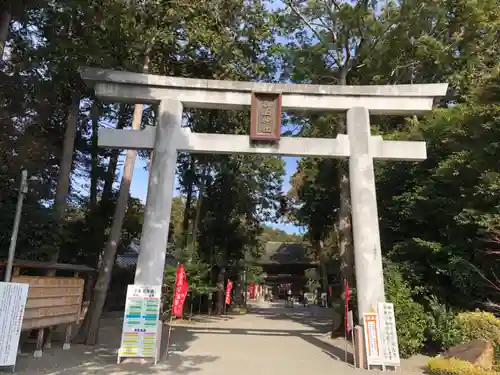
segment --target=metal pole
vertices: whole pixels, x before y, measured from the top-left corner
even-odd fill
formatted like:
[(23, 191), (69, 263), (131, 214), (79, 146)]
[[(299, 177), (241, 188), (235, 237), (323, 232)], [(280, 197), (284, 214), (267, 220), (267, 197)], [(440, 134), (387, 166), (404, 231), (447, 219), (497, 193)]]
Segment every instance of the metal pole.
[(245, 268), (243, 272), (243, 280), (244, 298), (244, 303), (245, 309), (247, 306), (247, 287), (246, 270), (246, 266), (245, 264)]
[[(172, 297), (171, 312), (169, 321), (169, 325), (166, 348), (165, 357), (168, 357), (172, 330), (173, 316), (173, 309), (175, 300), (177, 283), (177, 276), (176, 277), (176, 281), (175, 281), (172, 293)], [(179, 261), (177, 264), (177, 270), (179, 267)], [(176, 274), (177, 275), (177, 271)]]
[(27, 192), (27, 171), (22, 169), (21, 175), (21, 179), (17, 202), (17, 204), (14, 222), (10, 243), (9, 250), (7, 265), (6, 266), (5, 277), (4, 281), (9, 282), (11, 278), (14, 258), (17, 241), (18, 234), (24, 196)]

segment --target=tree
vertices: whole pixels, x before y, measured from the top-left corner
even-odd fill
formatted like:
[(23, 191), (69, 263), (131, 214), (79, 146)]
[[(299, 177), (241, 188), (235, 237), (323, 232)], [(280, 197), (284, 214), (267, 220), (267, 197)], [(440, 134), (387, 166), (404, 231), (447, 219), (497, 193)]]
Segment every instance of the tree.
[[(377, 3), (364, 0), (349, 3), (333, 1), (329, 2), (322, 1), (282, 0), (285, 6), (279, 17), (279, 23), (284, 32), (295, 36), (285, 47), (284, 78), (297, 83), (331, 83), (342, 85), (352, 82), (351, 75), (355, 75), (355, 70), (362, 65), (373, 47), (378, 43), (385, 30), (380, 18), (375, 13)], [(340, 200), (338, 206), (338, 225), (339, 251), (342, 262), (341, 267), (342, 277), (353, 284), (353, 257), (348, 168), (346, 160), (337, 162), (337, 176), (339, 183)], [(339, 133), (345, 134), (347, 130), (344, 115), (326, 118), (326, 122)], [(317, 250), (320, 259), (324, 257), (320, 247), (321, 229), (313, 234), (313, 243)], [(304, 64), (303, 60), (312, 58), (313, 64)], [(311, 127), (314, 120), (305, 122)], [(326, 136), (330, 134), (324, 133), (317, 135)]]

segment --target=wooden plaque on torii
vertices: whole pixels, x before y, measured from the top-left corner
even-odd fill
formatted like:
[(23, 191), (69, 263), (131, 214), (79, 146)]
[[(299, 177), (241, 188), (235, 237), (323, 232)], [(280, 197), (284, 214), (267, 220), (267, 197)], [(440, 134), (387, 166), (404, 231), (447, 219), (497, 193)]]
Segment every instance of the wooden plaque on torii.
[(250, 141), (272, 141), (276, 142), (280, 140), (281, 124), (282, 95), (278, 93), (259, 93), (253, 92), (251, 100), (251, 113), (250, 136)]

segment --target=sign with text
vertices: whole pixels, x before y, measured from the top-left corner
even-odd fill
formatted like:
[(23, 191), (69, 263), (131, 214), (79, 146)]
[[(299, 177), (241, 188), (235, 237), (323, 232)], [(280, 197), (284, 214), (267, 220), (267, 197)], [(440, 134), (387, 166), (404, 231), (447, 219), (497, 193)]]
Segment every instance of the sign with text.
[(120, 349), (118, 353), (118, 361), (123, 357), (149, 357), (154, 358), (155, 364), (158, 357), (161, 338), (161, 335), (158, 335), (160, 322), (159, 317), (161, 297), (161, 285), (129, 285), (127, 291), (125, 311)]
[(380, 333), (379, 318), (377, 313), (364, 313), (363, 316), (364, 326), (364, 334), (366, 351), (368, 370), (373, 365), (383, 365), (383, 354), (381, 346)]
[(380, 320), (380, 332), (383, 351), (384, 365), (389, 366), (400, 366), (400, 360), (395, 318), (394, 309), (394, 305), (391, 303), (378, 303), (378, 312)]
[(20, 283), (0, 282), (0, 366), (4, 367), (15, 366), (21, 330), (28, 293), (29, 285)]
[(282, 98), (281, 94), (269, 93), (252, 93), (251, 106), (251, 116), (250, 139), (253, 141), (277, 141), (280, 139), (281, 125), (281, 104)]

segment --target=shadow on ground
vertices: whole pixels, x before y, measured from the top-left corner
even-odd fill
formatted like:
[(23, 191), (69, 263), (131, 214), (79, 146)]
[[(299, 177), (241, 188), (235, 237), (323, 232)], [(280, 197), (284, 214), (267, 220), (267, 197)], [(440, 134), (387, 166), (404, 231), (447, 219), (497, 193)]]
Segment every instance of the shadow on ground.
[(218, 357), (212, 356), (181, 355), (176, 353), (187, 350), (191, 342), (195, 340), (194, 334), (184, 327), (173, 326), (172, 330), (171, 345), (168, 356), (166, 352), (167, 339), (169, 328), (168, 324), (163, 326), (161, 356), (158, 364), (154, 365), (151, 360), (146, 360), (142, 363), (126, 360), (117, 366), (117, 350), (120, 344), (120, 340), (122, 325), (122, 319), (102, 319), (99, 336), (99, 344), (95, 346), (73, 345), (70, 350), (63, 351), (60, 343), (54, 341), (52, 349), (44, 349), (42, 358), (36, 359), (32, 357), (31, 349), (17, 358), (16, 373), (21, 374), (35, 374), (68, 375), (79, 374), (83, 375), (98, 374), (118, 374), (123, 375), (173, 373), (183, 375), (191, 374), (200, 370), (199, 366), (203, 363), (216, 361)]
[[(220, 350), (214, 355), (209, 351), (202, 353), (190, 352), (190, 348), (195, 340), (201, 336), (210, 334), (227, 335), (285, 336), (298, 338), (318, 348), (329, 357), (341, 362), (345, 361), (345, 342), (339, 342), (324, 335), (330, 328), (331, 320), (328, 309), (312, 308), (296, 308), (284, 309), (280, 303), (274, 306), (266, 307), (253, 306), (250, 314), (263, 319), (276, 321), (278, 328), (260, 329), (253, 325), (243, 329), (237, 319), (239, 315), (207, 316), (194, 316), (192, 321), (173, 321), (168, 356), (166, 350), (169, 325), (163, 324), (161, 356), (159, 363), (154, 366), (149, 359), (141, 363), (126, 361), (117, 366), (117, 350), (119, 346), (123, 320), (118, 317), (102, 319), (98, 346), (73, 345), (69, 351), (61, 350), (61, 343), (54, 342), (53, 348), (45, 350), (42, 358), (37, 359), (31, 358), (31, 353), (18, 357), (16, 372), (23, 375), (32, 374), (63, 375), (119, 374), (123, 375), (156, 374), (166, 373), (178, 375), (186, 375), (200, 372), (205, 364), (220, 360), (222, 355)], [(353, 358), (349, 348), (347, 362), (353, 364)], [(287, 322), (295, 322), (289, 330)], [(244, 328), (246, 323), (244, 317), (242, 323)]]
[(217, 323), (230, 320), (240, 315), (241, 314), (226, 314), (224, 315), (195, 315), (190, 318), (184, 319), (174, 320), (173, 323), (174, 326), (187, 325), (197, 323)]
[[(254, 314), (275, 320), (290, 320), (310, 327), (318, 333), (325, 334), (331, 331), (332, 325), (332, 320), (334, 312), (332, 309), (315, 306), (303, 307), (300, 305), (296, 306), (298, 307), (288, 308), (283, 307), (283, 303), (278, 302), (271, 304), (272, 308), (254, 307), (250, 310)], [(336, 319), (340, 319), (339, 315)]]
[(271, 336), (286, 336), (297, 337), (321, 349), (322, 351), (333, 359), (353, 365), (354, 361), (351, 344), (348, 342), (347, 353), (347, 357), (345, 344), (347, 341), (332, 340), (326, 335), (329, 331), (331, 327), (331, 316), (332, 310), (328, 309), (314, 308), (293, 308), (283, 309), (281, 305), (275, 304), (274, 308), (262, 307), (255, 306), (251, 308), (251, 313), (266, 319), (281, 321), (292, 321), (311, 328), (306, 330), (291, 330), (231, 328), (220, 328), (184, 327), (187, 333), (199, 335), (206, 333), (207, 334), (248, 335)]

